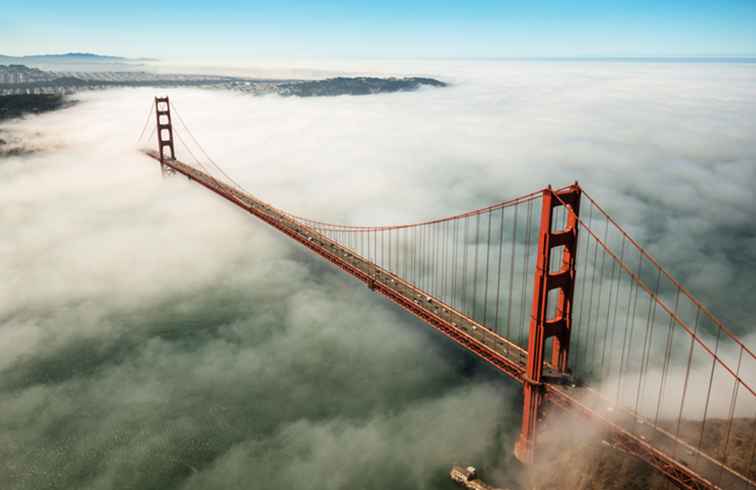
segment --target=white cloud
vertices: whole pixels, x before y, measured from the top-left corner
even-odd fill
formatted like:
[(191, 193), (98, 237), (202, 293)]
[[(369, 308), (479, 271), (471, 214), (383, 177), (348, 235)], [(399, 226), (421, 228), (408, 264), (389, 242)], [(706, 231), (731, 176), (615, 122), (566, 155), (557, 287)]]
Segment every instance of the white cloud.
[[(0, 433), (7, 472), (0, 479), (6, 487), (57, 481), (84, 488), (115, 488), (125, 473), (136, 486), (160, 479), (164, 487), (218, 485), (225, 477), (243, 478), (261, 467), (244, 465), (252, 454), (281, 471), (281, 481), (292, 483), (315, 468), (355, 467), (342, 475), (325, 475), (334, 488), (357, 484), (363, 467), (403, 469), (374, 480), (421, 488), (454, 461), (456, 457), (485, 458), (470, 440), (483, 437), (485, 446), (495, 443), (500, 425), (516, 433), (516, 423), (501, 418), (506, 395), (475, 376), (464, 389), (463, 360), (414, 327), (416, 323), (329, 269), (253, 219), (183, 178), (161, 179), (157, 164), (141, 155), (134, 144), (155, 91), (140, 89), (79, 94), (80, 104), (66, 110), (7, 123), (2, 127), (48, 150), (0, 161), (0, 222), (6, 238), (0, 242), (0, 267), (9, 279), (0, 284), (0, 369), (3, 373)], [(292, 212), (325, 220), (362, 224), (408, 222), (464, 210), (543, 187), (578, 181), (656, 254), (742, 332), (752, 330), (753, 307), (740, 292), (752, 290), (756, 261), (750, 244), (754, 239), (752, 182), (756, 181), (756, 70), (752, 66), (465, 62), (386, 63), (347, 68), (353, 72), (431, 74), (454, 83), (450, 88), (364, 97), (311, 98), (254, 97), (217, 91), (173, 90), (169, 93), (187, 123), (214, 159), (255, 195)], [(289, 469), (274, 458), (295, 451), (296, 455)], [(481, 414), (473, 423), (458, 414), (467, 410)], [(344, 71), (346, 65), (324, 63), (323, 70)], [(426, 436), (437, 425), (449, 432)]]

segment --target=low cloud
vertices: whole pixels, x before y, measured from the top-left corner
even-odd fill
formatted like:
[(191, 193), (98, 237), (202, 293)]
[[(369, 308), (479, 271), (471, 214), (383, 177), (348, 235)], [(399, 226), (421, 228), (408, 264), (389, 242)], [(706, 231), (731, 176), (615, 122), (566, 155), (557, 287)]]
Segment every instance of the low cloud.
[[(40, 151), (0, 159), (0, 222), (7, 236), (0, 244), (0, 267), (8, 277), (0, 286), (0, 479), (3, 488), (148, 488), (281, 488), (438, 488), (452, 462), (482, 464), (505, 474), (512, 471), (510, 446), (518, 428), (517, 386), (501, 379), (397, 309), (288, 242), (251, 217), (181, 177), (162, 179), (157, 164), (140, 154), (135, 144), (154, 91), (139, 89), (80, 94), (80, 103), (65, 110), (5, 124), (2, 128)], [(364, 97), (311, 98), (254, 97), (217, 91), (175, 90), (168, 94), (208, 153), (256, 196), (297, 214), (332, 221), (361, 224), (412, 222), (465, 210), (540, 188), (578, 181), (740, 334), (752, 331), (755, 308), (746, 296), (753, 288), (756, 269), (753, 183), (756, 179), (756, 72), (752, 66), (729, 65), (428, 62), (410, 70), (453, 82), (450, 88)], [(408, 73), (406, 63), (354, 67), (358, 72)]]

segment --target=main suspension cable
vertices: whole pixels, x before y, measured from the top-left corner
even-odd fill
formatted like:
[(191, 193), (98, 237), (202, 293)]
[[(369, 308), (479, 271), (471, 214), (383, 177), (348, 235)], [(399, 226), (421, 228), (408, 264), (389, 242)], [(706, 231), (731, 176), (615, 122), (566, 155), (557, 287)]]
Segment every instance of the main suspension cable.
[[(149, 123), (154, 111), (155, 106), (152, 102), (149, 104), (149, 108), (145, 123), (139, 136), (136, 142), (138, 144), (141, 142)], [(155, 130), (155, 128), (152, 129)]]

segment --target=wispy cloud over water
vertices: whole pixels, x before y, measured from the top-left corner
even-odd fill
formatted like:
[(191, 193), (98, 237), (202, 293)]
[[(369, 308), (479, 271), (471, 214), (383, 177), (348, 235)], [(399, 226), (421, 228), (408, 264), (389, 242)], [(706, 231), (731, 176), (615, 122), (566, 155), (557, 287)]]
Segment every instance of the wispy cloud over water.
[[(139, 153), (134, 143), (154, 91), (140, 89), (81, 94), (79, 104), (59, 112), (8, 123), (2, 128), (33, 143), (41, 152), (0, 160), (0, 225), (5, 231), (0, 247), (0, 268), (9, 278), (0, 285), (0, 484), (5, 488), (249, 488), (439, 488), (449, 464), (471, 462), (506, 468), (518, 418), (517, 390), (402, 313), (247, 216), (182, 178), (161, 179), (156, 164)], [(743, 335), (753, 330), (754, 305), (747, 299), (756, 278), (756, 201), (751, 187), (756, 180), (756, 70), (753, 65), (425, 61), (323, 66), (330, 71), (432, 75), (452, 83), (452, 87), (366, 97), (310, 98), (253, 97), (216, 91), (173, 90), (170, 94), (184, 119), (214, 159), (251, 192), (286, 210), (324, 220), (360, 224), (410, 222), (476, 207), (543, 187), (580, 181), (668, 267)]]

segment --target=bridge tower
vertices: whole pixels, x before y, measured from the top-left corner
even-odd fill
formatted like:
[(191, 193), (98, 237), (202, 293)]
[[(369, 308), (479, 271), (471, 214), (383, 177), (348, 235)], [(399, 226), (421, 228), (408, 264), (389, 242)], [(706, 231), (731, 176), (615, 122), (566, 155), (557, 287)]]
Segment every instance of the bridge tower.
[[(155, 96), (155, 110), (157, 121), (157, 136), (161, 166), (161, 170), (163, 175), (175, 173), (173, 169), (164, 163), (166, 159), (174, 160), (175, 158), (172, 123), (169, 98), (168, 96), (161, 98)], [(168, 150), (171, 150), (168, 156)]]
[[(537, 261), (534, 282), (534, 290), (528, 344), (528, 363), (523, 387), (524, 395), (524, 406), (521, 432), (515, 446), (515, 455), (522, 462), (528, 464), (535, 462), (536, 440), (544, 395), (544, 382), (562, 382), (570, 377), (568, 364), (575, 278), (575, 262), (577, 247), (578, 221), (581, 191), (577, 183), (556, 192), (549, 187), (543, 191)], [(544, 376), (544, 365), (546, 350), (546, 340), (552, 338), (550, 365), (557, 377)], [(564, 228), (555, 230), (555, 209), (565, 213)], [(557, 253), (561, 247), (561, 263), (557, 263)], [(552, 271), (552, 259), (556, 267)]]

